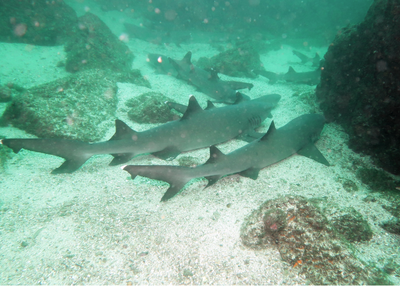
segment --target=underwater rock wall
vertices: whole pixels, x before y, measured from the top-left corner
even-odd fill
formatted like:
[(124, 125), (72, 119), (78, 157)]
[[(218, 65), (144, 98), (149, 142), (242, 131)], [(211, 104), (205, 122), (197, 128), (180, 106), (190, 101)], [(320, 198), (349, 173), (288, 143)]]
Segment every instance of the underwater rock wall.
[(325, 68), (321, 74), (321, 81), (317, 88), (317, 98), (321, 102), (320, 106), (328, 120), (338, 122), (350, 136), (349, 145), (354, 151), (371, 155), (377, 165), (394, 174), (400, 175), (400, 121), (400, 55), (399, 51), (400, 29), (400, 0), (376, 0), (369, 10), (363, 22), (356, 26), (344, 29), (336, 37), (325, 56)]
[(0, 0), (0, 41), (4, 42), (21, 43), (50, 46), (64, 44), (67, 37), (74, 33), (77, 21), (77, 15), (73, 9), (60, 0), (56, 1), (42, 1), (20, 0), (16, 1), (6, 0)]

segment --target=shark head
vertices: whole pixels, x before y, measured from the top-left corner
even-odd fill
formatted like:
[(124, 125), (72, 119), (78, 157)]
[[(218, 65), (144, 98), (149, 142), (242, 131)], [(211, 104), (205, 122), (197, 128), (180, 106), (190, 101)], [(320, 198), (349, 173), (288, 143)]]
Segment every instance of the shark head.
[(303, 134), (304, 137), (309, 139), (312, 143), (318, 140), (326, 122), (326, 120), (324, 116), (320, 114), (306, 114), (299, 117), (298, 118), (301, 123), (301, 127)]

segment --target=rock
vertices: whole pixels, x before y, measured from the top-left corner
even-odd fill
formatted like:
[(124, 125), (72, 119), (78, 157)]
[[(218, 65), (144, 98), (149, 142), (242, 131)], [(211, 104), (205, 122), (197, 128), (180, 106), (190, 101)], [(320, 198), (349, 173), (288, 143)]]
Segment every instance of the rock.
[(372, 191), (385, 192), (399, 192), (395, 189), (399, 184), (400, 186), (400, 182), (395, 180), (383, 171), (381, 170), (365, 168), (359, 168), (356, 173), (356, 177), (363, 183), (367, 185)]
[(12, 89), (7, 86), (0, 86), (0, 102), (6, 102), (11, 101), (12, 97)]
[(61, 0), (53, 1), (40, 1), (22, 0), (14, 1), (0, 0), (0, 41), (4, 42), (51, 46), (64, 44), (67, 38), (74, 33), (77, 26), (77, 17), (75, 11)]
[(83, 72), (29, 89), (13, 98), (12, 102), (8, 105), (2, 119), (16, 127), (42, 138), (60, 138), (77, 139), (88, 142), (102, 139), (108, 129), (113, 128), (117, 103), (117, 99), (116, 94), (117, 90), (116, 79), (112, 72), (103, 70), (88, 70)]
[(330, 204), (322, 210), (329, 222), (335, 227), (338, 232), (345, 237), (348, 241), (353, 242), (359, 242), (371, 240), (373, 233), (367, 221), (363, 218), (361, 214), (352, 207), (343, 208), (335, 204)]
[(398, 41), (400, 34), (400, 1), (376, 0), (370, 8), (363, 22), (358, 25), (342, 29), (330, 46), (328, 51), (325, 55), (325, 67), (321, 74), (321, 81), (316, 90), (320, 105), (327, 119), (338, 122), (350, 136), (349, 145), (354, 151), (371, 155), (377, 165), (394, 174), (400, 174), (400, 116), (400, 91), (399, 87), (400, 69), (400, 55), (398, 51)]
[(75, 34), (69, 38), (65, 46), (66, 56), (66, 70), (69, 72), (76, 72), (82, 70), (97, 68), (98, 69), (110, 69), (119, 72), (123, 72), (130, 71), (134, 56), (127, 46), (115, 36), (107, 26), (95, 15), (91, 13), (87, 13), (83, 16), (78, 18), (79, 28)]
[(293, 267), (297, 268), (312, 284), (369, 284), (389, 282), (378, 269), (365, 265), (355, 256), (349, 243), (338, 234), (336, 229), (329, 222), (319, 209), (306, 199), (299, 196), (290, 196), (267, 201), (249, 215), (245, 220), (241, 228), (241, 239), (245, 245), (254, 248), (277, 247), (283, 260)]
[(243, 45), (223, 52), (209, 59), (205, 58), (200, 58), (197, 64), (200, 67), (207, 70), (214, 69), (218, 72), (229, 76), (238, 77), (242, 77), (255, 78), (256, 74), (251, 71), (254, 70), (258, 70), (262, 65), (258, 52), (252, 47), (248, 45)]
[(164, 103), (167, 101), (173, 101), (169, 98), (164, 96), (163, 94), (154, 92), (149, 92), (140, 95), (136, 97), (132, 98), (126, 102), (126, 105), (131, 108), (128, 112), (129, 118), (136, 122), (141, 123), (163, 123), (174, 120), (179, 119), (179, 113), (172, 110)]

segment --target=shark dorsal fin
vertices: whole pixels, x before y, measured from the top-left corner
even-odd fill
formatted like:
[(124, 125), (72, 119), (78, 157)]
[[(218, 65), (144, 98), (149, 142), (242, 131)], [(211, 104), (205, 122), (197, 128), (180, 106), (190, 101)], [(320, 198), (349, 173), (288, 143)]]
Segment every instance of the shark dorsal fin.
[(182, 62), (186, 63), (186, 64), (190, 65), (192, 64), (191, 61), (192, 52), (190, 51), (186, 53), (182, 60)]
[(137, 135), (138, 132), (130, 128), (127, 124), (122, 121), (118, 119), (116, 120), (115, 121), (116, 131), (115, 133), (109, 141), (113, 140), (130, 139), (133, 137), (131, 136)]
[(216, 70), (212, 69), (210, 72), (210, 75), (209, 80), (211, 80), (215, 81), (220, 79), (218, 75), (218, 72)]
[(207, 108), (206, 106), (205, 110), (209, 110), (215, 108), (215, 105), (209, 100), (207, 100)]
[(287, 71), (288, 74), (293, 73), (298, 73), (293, 69), (294, 68), (290, 66), (288, 72)]
[(199, 112), (203, 112), (204, 111), (201, 107), (196, 99), (192, 94), (189, 99), (189, 103), (187, 108), (184, 114), (181, 119), (182, 120), (188, 119), (192, 115)]
[(276, 127), (275, 126), (274, 121), (272, 121), (268, 130), (264, 136), (259, 140), (262, 141), (268, 140), (269, 136), (271, 136), (271, 134), (272, 134), (276, 131)]
[(217, 147), (213, 145), (213, 146), (210, 147), (210, 156), (206, 163), (204, 164), (209, 164), (217, 162), (222, 160), (227, 156), (221, 152)]

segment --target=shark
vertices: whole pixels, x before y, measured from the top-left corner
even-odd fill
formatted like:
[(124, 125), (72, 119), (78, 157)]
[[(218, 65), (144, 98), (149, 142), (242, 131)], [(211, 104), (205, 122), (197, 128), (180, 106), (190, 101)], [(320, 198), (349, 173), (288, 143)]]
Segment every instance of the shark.
[(319, 83), (320, 82), (320, 78), (321, 72), (322, 67), (319, 68), (313, 71), (303, 72), (297, 72), (292, 68), (294, 67), (289, 67), (289, 68), (288, 72), (284, 74), (280, 74), (268, 71), (262, 70), (254, 70), (255, 73), (265, 77), (269, 79), (269, 83), (273, 84), (277, 81), (279, 80), (283, 80), (289, 82), (300, 83), (304, 84), (315, 85)]
[(189, 41), (191, 38), (191, 34), (183, 31), (169, 31), (154, 30), (149, 28), (137, 26), (133, 24), (128, 23), (124, 23), (125, 28), (128, 34), (129, 35), (138, 39), (142, 40), (158, 45), (164, 44), (175, 43), (179, 48), (181, 43)]
[(181, 61), (177, 61), (169, 57), (169, 61), (177, 72), (179, 78), (195, 86), (198, 90), (220, 102), (231, 104), (236, 101), (236, 91), (242, 89), (248, 88), (250, 90), (254, 84), (236, 81), (224, 81), (220, 79), (216, 71), (207, 71), (193, 65), (191, 59), (192, 54), (189, 50)]
[(319, 137), (325, 124), (325, 120), (324, 116), (317, 114), (305, 114), (294, 119), (277, 130), (273, 120), (268, 130), (261, 138), (257, 139), (246, 145), (227, 154), (223, 154), (217, 147), (211, 145), (209, 159), (202, 165), (194, 167), (155, 165), (126, 165), (121, 168), (130, 174), (132, 179), (141, 176), (153, 179), (167, 182), (170, 186), (162, 197), (161, 201), (167, 201), (173, 197), (178, 193), (193, 179), (201, 177), (205, 177), (208, 181), (206, 188), (216, 183), (221, 177), (229, 175), (236, 174), (256, 180), (260, 170), (289, 157), (296, 153), (312, 159), (327, 166), (331, 165), (314, 144)]
[(16, 153), (23, 149), (57, 156), (65, 159), (64, 163), (59, 167), (53, 170), (51, 174), (71, 173), (77, 170), (92, 156), (100, 154), (110, 154), (114, 157), (110, 164), (111, 166), (127, 162), (135, 156), (141, 154), (150, 153), (162, 159), (173, 159), (181, 153), (221, 143), (237, 137), (247, 141), (262, 135), (254, 130), (268, 117), (272, 117), (270, 111), (277, 105), (281, 97), (277, 94), (266, 95), (252, 100), (245, 100), (238, 91), (236, 104), (217, 108), (213, 104), (209, 104), (207, 109), (202, 109), (194, 96), (190, 96), (188, 105), (181, 119), (163, 124), (145, 131), (139, 132), (132, 129), (121, 120), (116, 120), (116, 131), (110, 140), (96, 143), (88, 143), (77, 140), (57, 139), (2, 139), (0, 143), (10, 148)]
[(313, 67), (317, 67), (320, 65), (320, 61), (321, 59), (318, 53), (317, 54), (316, 52), (314, 57), (309, 57), (306, 55), (298, 51), (294, 50), (293, 49), (293, 54), (300, 58), (302, 64), (306, 64), (309, 62), (311, 62)]

